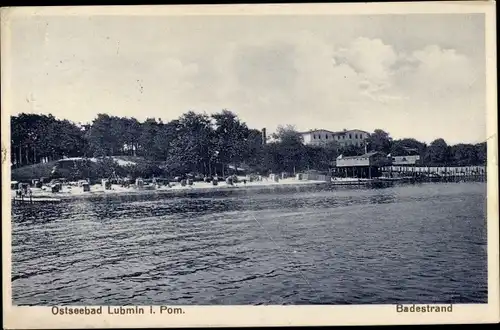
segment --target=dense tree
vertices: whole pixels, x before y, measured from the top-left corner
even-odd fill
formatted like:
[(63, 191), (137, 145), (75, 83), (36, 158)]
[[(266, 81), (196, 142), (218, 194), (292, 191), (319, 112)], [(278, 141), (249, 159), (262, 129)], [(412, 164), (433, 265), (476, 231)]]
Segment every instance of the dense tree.
[(124, 148), (125, 153), (129, 155), (135, 156), (137, 155), (137, 151), (139, 147), (139, 140), (141, 136), (141, 124), (134, 118), (122, 118), (123, 126), (123, 140), (125, 143)]
[(406, 139), (394, 140), (392, 143), (390, 151), (391, 154), (397, 156), (415, 155), (416, 154), (420, 155), (422, 159), (425, 155), (427, 145), (417, 140), (412, 138), (404, 138)]
[(157, 127), (156, 134), (152, 140), (152, 146), (154, 150), (154, 159), (165, 161), (168, 157), (171, 143), (175, 140), (178, 125), (178, 121), (175, 120), (165, 124), (160, 122)]
[(264, 143), (261, 131), (254, 129), (250, 129), (248, 132), (248, 137), (246, 141), (246, 145), (243, 149), (243, 159), (246, 164), (253, 168), (258, 168), (260, 171), (264, 169), (262, 167), (264, 148)]
[(213, 146), (213, 136), (210, 118), (204, 114), (197, 114), (193, 112), (188, 112), (179, 119), (176, 130), (176, 135), (170, 144), (170, 151), (167, 158), (167, 162), (168, 170), (174, 173), (181, 174), (186, 171), (191, 172), (204, 173), (208, 173), (209, 167), (209, 163), (212, 158)]
[(474, 145), (470, 144), (456, 144), (458, 145), (451, 146), (450, 149), (451, 162), (459, 166), (464, 165), (468, 165), (470, 164), (475, 165), (482, 164), (478, 156), (478, 149)]
[(449, 164), (449, 159), (450, 151), (448, 146), (446, 142), (442, 139), (437, 139), (432, 141), (427, 150), (425, 157), (425, 162), (430, 165), (441, 166)]
[(339, 154), (341, 154), (344, 156), (353, 156), (360, 155), (364, 154), (364, 147), (360, 147), (356, 145), (348, 145), (339, 149)]
[(116, 146), (118, 145), (115, 139), (115, 135), (111, 128), (111, 123), (112, 119), (109, 115), (105, 114), (98, 114), (97, 118), (93, 122), (90, 129), (87, 133), (87, 137), (89, 144), (90, 149), (94, 156), (98, 157), (107, 156), (112, 156), (117, 149)]
[(81, 128), (66, 120), (58, 120), (52, 116), (28, 114), (19, 114), (21, 115), (11, 117), (11, 162), (17, 166), (37, 163), (45, 159), (47, 160), (58, 159), (65, 156), (69, 157), (84, 154), (86, 147), (86, 141)]
[(278, 126), (275, 136), (277, 146), (278, 158), (280, 162), (279, 170), (293, 173), (306, 167), (307, 161), (307, 154), (306, 149), (303, 143), (303, 138), (292, 125)]
[(475, 147), (477, 155), (478, 165), (486, 165), (487, 161), (487, 143), (485, 142), (477, 144), (473, 147)]
[(313, 146), (309, 145), (305, 147), (306, 159), (305, 165), (303, 169), (307, 169), (328, 170), (332, 166), (332, 162), (336, 159), (338, 147), (335, 142), (328, 145), (322, 146)]
[[(231, 111), (224, 110), (211, 115), (188, 112), (176, 119), (164, 123), (161, 119), (150, 118), (141, 123), (137, 119), (99, 114), (91, 124), (80, 126), (66, 120), (59, 120), (51, 115), (22, 114), (11, 117), (11, 162), (17, 167), (49, 160), (55, 160), (67, 157), (96, 157), (100, 159), (97, 167), (102, 175), (110, 175), (102, 169), (109, 166), (116, 172), (117, 168), (108, 156), (142, 156), (143, 163), (129, 168), (126, 172), (136, 175), (160, 175), (164, 167), (164, 174), (180, 175), (192, 172), (207, 174), (228, 174), (228, 168), (243, 167), (262, 173), (298, 172), (309, 169), (328, 170), (338, 155), (351, 156), (363, 154), (365, 148), (352, 145), (341, 147), (335, 140), (321, 146), (304, 145), (301, 135), (293, 126), (279, 126), (271, 142), (262, 141), (261, 131), (249, 128)], [(436, 139), (429, 145), (410, 138), (393, 140), (387, 132), (377, 129), (368, 138), (368, 150), (403, 155), (418, 153), (426, 165), (443, 166), (486, 165), (486, 143), (449, 145), (442, 139)], [(96, 168), (81, 169), (80, 173), (68, 173), (70, 177), (86, 175)]]
[(306, 162), (305, 169), (314, 169), (327, 171), (332, 165), (334, 161), (341, 152), (342, 154), (342, 149), (336, 141), (331, 141), (321, 146), (312, 146), (310, 145), (306, 146)]
[(163, 124), (157, 122), (155, 118), (148, 118), (141, 126), (141, 133), (139, 139), (139, 155), (145, 157), (149, 159), (154, 159), (161, 153), (158, 149), (158, 143), (155, 143), (155, 138), (159, 133)]
[(56, 146), (56, 155), (60, 157), (64, 156), (69, 157), (73, 157), (80, 156), (86, 147), (86, 142), (82, 133), (81, 128), (79, 128), (70, 122), (66, 120), (62, 121), (58, 121), (55, 127), (57, 134), (58, 135), (53, 138), (57, 141)]
[[(40, 146), (43, 142), (47, 147), (52, 147), (57, 141), (48, 138), (47, 134), (50, 125), (56, 125), (57, 121), (52, 117), (41, 116), (29, 114), (22, 114), (17, 117), (11, 117), (11, 147), (14, 163), (21, 165), (36, 163), (40, 156), (45, 156), (45, 152), (40, 152)], [(45, 149), (44, 151), (49, 151)]]
[(232, 165), (236, 168), (243, 162), (244, 156), (248, 150), (248, 140), (250, 135), (250, 131), (245, 123), (241, 122), (235, 114), (227, 110), (222, 110), (224, 111), (212, 115), (214, 122), (213, 147), (216, 154), (216, 159), (221, 163), (223, 167), (227, 165)]
[(378, 151), (386, 153), (389, 153), (391, 148), (392, 139), (388, 133), (380, 129), (375, 129), (373, 133), (369, 135), (368, 142), (368, 147), (370, 151)]
[(277, 173), (283, 171), (283, 166), (282, 155), (279, 151), (279, 144), (276, 142), (270, 142), (265, 145), (263, 149), (263, 160), (261, 172), (262, 174)]

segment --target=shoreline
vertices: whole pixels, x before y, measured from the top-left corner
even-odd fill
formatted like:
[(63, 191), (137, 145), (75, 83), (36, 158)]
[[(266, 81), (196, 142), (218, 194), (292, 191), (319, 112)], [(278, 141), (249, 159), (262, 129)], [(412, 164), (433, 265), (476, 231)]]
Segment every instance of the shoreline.
[[(73, 187), (70, 189), (63, 187), (63, 192), (53, 193), (32, 187), (32, 196), (33, 200), (50, 198), (64, 200), (70, 200), (94, 198), (105, 197), (130, 196), (165, 195), (179, 196), (191, 194), (197, 194), (244, 191), (254, 191), (281, 190), (311, 187), (330, 184), (326, 181), (315, 181), (311, 180), (307, 181), (286, 180), (286, 179), (279, 182), (263, 182), (253, 183), (229, 185), (222, 183), (216, 186), (209, 184), (197, 182), (192, 186), (181, 186), (178, 184), (170, 188), (166, 187), (153, 188), (152, 186), (145, 186), (143, 189), (134, 187), (129, 188), (125, 188), (118, 185), (112, 185), (112, 190), (106, 190), (100, 185), (95, 185), (91, 186), (91, 191), (85, 192), (79, 187)], [(11, 191), (12, 201), (15, 197), (15, 191)], [(29, 197), (25, 196), (24, 199), (29, 202)]]
[[(182, 186), (177, 183), (173, 187), (160, 186), (162, 187), (146, 186), (142, 188), (132, 187), (127, 188), (114, 184), (110, 190), (106, 190), (99, 184), (91, 185), (91, 191), (83, 192), (83, 188), (79, 187), (63, 186), (63, 190), (57, 193), (53, 193), (39, 188), (32, 188), (32, 199), (36, 202), (45, 202), (41, 200), (51, 200), (65, 201), (87, 199), (126, 196), (169, 196), (176, 197), (222, 193), (249, 192), (255, 193), (262, 192), (283, 191), (296, 190), (301, 188), (308, 189), (316, 187), (347, 187), (357, 188), (364, 187), (369, 188), (373, 187), (382, 188), (400, 184), (412, 184), (411, 182), (399, 179), (393, 180), (356, 179), (352, 178), (338, 178), (332, 181), (312, 180), (298, 180), (291, 178), (278, 181), (280, 182), (268, 181), (259, 181), (245, 184), (241, 183), (230, 185), (223, 182), (214, 187), (211, 183), (195, 182), (193, 186)], [(20, 200), (15, 195), (15, 191), (11, 191), (11, 200), (13, 203)], [(30, 203), (30, 197), (24, 196), (24, 200), (20, 203)]]

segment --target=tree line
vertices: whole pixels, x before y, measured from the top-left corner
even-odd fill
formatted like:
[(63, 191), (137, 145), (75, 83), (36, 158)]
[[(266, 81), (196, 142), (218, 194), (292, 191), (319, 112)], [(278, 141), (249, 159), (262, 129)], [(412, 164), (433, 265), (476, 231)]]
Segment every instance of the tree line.
[(393, 155), (419, 155), (423, 165), (430, 166), (467, 166), (486, 165), (487, 161), (487, 146), (486, 142), (474, 144), (466, 144), (462, 143), (453, 145), (448, 145), (444, 139), (440, 138), (434, 140), (429, 144), (424, 143), (412, 138), (397, 139), (393, 140), (387, 132), (377, 129), (370, 136), (368, 143), (371, 144), (371, 150), (381, 151)]
[[(51, 115), (23, 114), (11, 117), (11, 162), (15, 168), (44, 161), (57, 160), (66, 157), (95, 157), (120, 156), (141, 157), (152, 164), (161, 165), (164, 171), (173, 174), (189, 172), (207, 174), (222, 174), (230, 167), (234, 168), (241, 167), (262, 173), (295, 172), (309, 169), (328, 170), (338, 155), (350, 156), (364, 154), (365, 147), (349, 146), (341, 147), (334, 141), (320, 147), (305, 145), (299, 132), (292, 126), (281, 126), (264, 141), (260, 130), (250, 128), (231, 111), (224, 110), (210, 115), (203, 113), (188, 112), (173, 120), (164, 123), (160, 118), (149, 118), (140, 123), (137, 119), (99, 114), (90, 125), (78, 125), (67, 120), (60, 120)], [(425, 165), (436, 166), (484, 165), (486, 161), (486, 143), (449, 145), (442, 139), (438, 139), (428, 144), (410, 138), (395, 140), (385, 131), (378, 129), (369, 135), (365, 148), (369, 151), (380, 151), (391, 155), (419, 154)]]

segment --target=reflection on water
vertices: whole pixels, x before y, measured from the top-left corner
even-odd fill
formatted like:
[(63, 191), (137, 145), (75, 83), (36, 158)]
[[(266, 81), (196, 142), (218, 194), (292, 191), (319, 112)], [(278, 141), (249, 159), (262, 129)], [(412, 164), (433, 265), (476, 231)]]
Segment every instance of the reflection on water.
[(342, 304), (421, 303), (470, 303), (487, 301), (486, 228), (485, 202), (486, 188), (484, 183), (428, 184), (368, 190), (358, 189), (321, 189), (274, 193), (219, 193), (211, 197), (131, 196), (72, 201), (49, 205), (13, 206), (13, 263), (12, 284), (14, 305), (40, 305), (71, 304), (75, 305), (172, 304)]

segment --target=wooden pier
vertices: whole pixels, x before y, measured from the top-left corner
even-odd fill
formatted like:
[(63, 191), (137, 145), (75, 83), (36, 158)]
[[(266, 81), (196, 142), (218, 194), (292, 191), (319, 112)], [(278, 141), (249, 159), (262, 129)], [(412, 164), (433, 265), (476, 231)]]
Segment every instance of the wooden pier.
[(389, 179), (410, 178), (417, 182), (485, 182), (487, 177), (486, 172), (486, 166), (480, 166), (448, 167), (444, 166), (438, 167), (412, 166), (386, 166), (381, 169), (382, 176)]
[(30, 196), (32, 197), (14, 197), (12, 200), (13, 204), (30, 204), (49, 203), (57, 203), (61, 201), (61, 199), (57, 198), (52, 198), (34, 197)]
[(352, 181), (333, 181), (329, 184), (332, 186), (347, 187), (374, 188), (384, 188), (393, 186), (397, 182), (402, 183), (402, 180), (385, 180), (382, 178), (375, 178), (371, 179), (357, 180), (353, 179)]

